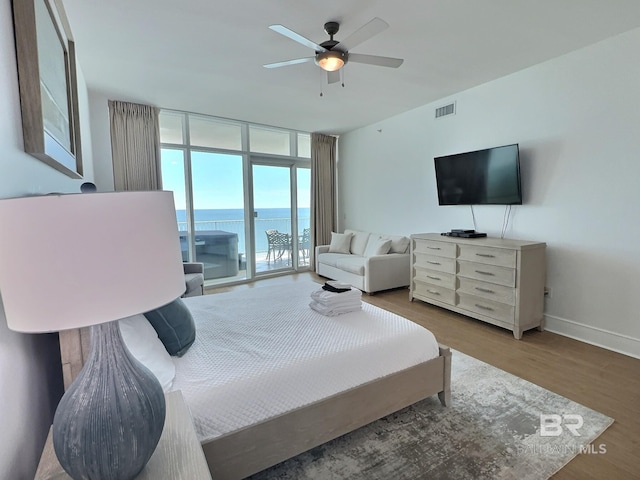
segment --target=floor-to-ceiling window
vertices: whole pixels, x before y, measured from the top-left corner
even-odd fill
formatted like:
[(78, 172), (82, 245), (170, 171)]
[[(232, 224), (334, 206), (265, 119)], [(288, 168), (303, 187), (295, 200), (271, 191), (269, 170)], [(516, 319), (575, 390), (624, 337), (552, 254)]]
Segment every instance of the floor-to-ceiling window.
[(163, 188), (174, 192), (178, 230), (184, 261), (201, 261), (205, 267), (205, 279), (208, 284), (233, 282), (278, 271), (293, 271), (309, 267), (310, 134), (301, 132), (207, 116), (164, 110), (160, 113)]

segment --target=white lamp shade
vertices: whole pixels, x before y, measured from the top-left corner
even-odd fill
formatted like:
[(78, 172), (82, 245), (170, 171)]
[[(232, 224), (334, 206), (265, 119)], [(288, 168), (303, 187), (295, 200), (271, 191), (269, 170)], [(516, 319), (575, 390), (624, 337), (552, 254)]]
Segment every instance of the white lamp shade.
[(0, 200), (0, 292), (9, 329), (22, 332), (48, 332), (94, 325), (145, 312), (172, 301), (184, 292), (185, 285), (172, 191), (120, 192), (40, 196)]

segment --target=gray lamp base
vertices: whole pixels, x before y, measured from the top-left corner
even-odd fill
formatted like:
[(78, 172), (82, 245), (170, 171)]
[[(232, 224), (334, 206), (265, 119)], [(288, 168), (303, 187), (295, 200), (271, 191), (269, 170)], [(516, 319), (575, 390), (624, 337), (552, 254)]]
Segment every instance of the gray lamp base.
[(162, 433), (166, 410), (163, 390), (155, 376), (129, 353), (121, 338), (118, 321), (91, 327), (91, 353), (83, 369), (62, 398), (55, 413), (53, 425), (53, 445), (60, 464), (74, 480), (132, 480), (145, 466), (155, 449)]

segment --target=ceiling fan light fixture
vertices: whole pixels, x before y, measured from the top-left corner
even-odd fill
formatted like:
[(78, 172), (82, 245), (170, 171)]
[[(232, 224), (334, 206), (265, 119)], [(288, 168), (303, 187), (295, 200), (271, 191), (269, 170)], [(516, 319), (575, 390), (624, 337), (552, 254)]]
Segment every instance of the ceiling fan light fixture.
[(335, 50), (328, 50), (328, 51), (317, 53), (316, 56), (315, 61), (318, 66), (324, 70), (330, 72), (336, 71), (343, 67), (347, 60), (347, 53)]

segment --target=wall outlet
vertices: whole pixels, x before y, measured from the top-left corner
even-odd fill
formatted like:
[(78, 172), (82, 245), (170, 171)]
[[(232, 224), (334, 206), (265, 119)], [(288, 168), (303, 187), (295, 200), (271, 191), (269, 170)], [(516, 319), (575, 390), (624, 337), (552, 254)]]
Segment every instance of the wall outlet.
[(551, 287), (545, 287), (544, 290), (544, 294), (545, 298), (553, 298), (553, 291)]

